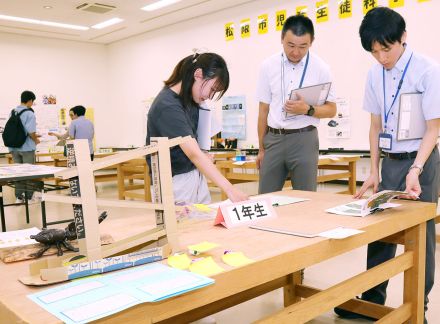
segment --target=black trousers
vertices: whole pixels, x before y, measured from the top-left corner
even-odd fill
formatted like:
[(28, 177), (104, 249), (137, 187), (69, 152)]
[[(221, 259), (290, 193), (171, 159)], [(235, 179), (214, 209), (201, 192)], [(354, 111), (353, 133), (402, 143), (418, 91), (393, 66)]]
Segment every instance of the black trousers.
[[(406, 176), (410, 166), (414, 163), (414, 159), (400, 160), (394, 160), (387, 158), (383, 158), (381, 173), (382, 179), (378, 190), (405, 190), (406, 184)], [(438, 203), (439, 175), (439, 166), (440, 160), (437, 146), (431, 154), (425, 164), (423, 173), (419, 177), (422, 192), (420, 196), (420, 201)], [(433, 219), (427, 222), (426, 243), (425, 293), (425, 312), (427, 309), (428, 299), (428, 295), (432, 288), (434, 283), (435, 261), (436, 237), (435, 221)], [(377, 241), (368, 245), (367, 260), (367, 270), (386, 261), (394, 257), (396, 252), (397, 244), (386, 243)], [(387, 280), (362, 294), (362, 299), (384, 305), (386, 298), (386, 291), (388, 284)]]

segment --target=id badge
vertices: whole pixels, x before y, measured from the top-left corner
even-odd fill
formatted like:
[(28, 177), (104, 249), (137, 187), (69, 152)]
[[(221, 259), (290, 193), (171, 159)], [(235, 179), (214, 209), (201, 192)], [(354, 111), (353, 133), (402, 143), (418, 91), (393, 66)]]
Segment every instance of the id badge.
[(379, 136), (379, 148), (387, 150), (391, 150), (392, 148), (392, 135), (390, 134), (384, 133), (380, 133)]

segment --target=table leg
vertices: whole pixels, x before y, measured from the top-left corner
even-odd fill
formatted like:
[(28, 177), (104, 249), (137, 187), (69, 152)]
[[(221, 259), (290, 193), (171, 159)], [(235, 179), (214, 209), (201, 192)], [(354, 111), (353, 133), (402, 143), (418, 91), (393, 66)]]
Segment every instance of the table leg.
[(29, 211), (29, 207), (27, 195), (28, 188), (27, 183), (28, 182), (24, 181), (24, 193), (25, 205), (26, 221), (28, 225), (30, 222)]
[[(41, 200), (41, 205), (42, 221), (42, 228), (46, 228), (47, 227), (46, 212), (45, 205), (45, 201), (43, 200)], [(43, 196), (45, 192), (45, 191), (43, 187), (42, 192)]]
[(410, 251), (414, 253), (413, 265), (411, 268), (404, 272), (404, 304), (408, 302), (411, 306), (411, 316), (410, 323), (423, 323), (424, 319), (424, 297), (425, 275), (425, 267), (426, 253), (425, 249), (426, 227), (426, 223), (422, 223), (417, 226), (408, 229), (405, 234), (405, 252)]
[(348, 189), (350, 194), (354, 195), (356, 192), (356, 161), (352, 161), (354, 162), (349, 162), (349, 170), (350, 174), (349, 183), (349, 187)]
[(284, 308), (294, 303), (301, 301), (301, 297), (297, 295), (295, 290), (295, 286), (301, 284), (302, 282), (302, 277), (301, 270), (289, 275), (289, 283), (288, 285), (283, 287), (284, 304)]
[(2, 231), (5, 232), (6, 232), (5, 214), (4, 209), (3, 191), (3, 186), (4, 185), (0, 184), (0, 209), (1, 219)]

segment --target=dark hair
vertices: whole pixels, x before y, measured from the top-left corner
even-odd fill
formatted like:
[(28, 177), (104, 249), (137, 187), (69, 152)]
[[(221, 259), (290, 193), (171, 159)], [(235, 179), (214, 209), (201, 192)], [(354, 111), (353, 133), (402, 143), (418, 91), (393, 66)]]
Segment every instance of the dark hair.
[(402, 37), (406, 29), (406, 24), (404, 19), (400, 14), (393, 10), (385, 7), (377, 7), (370, 10), (364, 17), (359, 29), (359, 34), (361, 39), (362, 47), (367, 51), (371, 52), (372, 50), (373, 43), (377, 42), (386, 47), (396, 42), (401, 42)]
[(26, 103), (31, 100), (34, 101), (36, 98), (35, 94), (33, 92), (26, 90), (21, 93), (21, 103)]
[(86, 111), (86, 108), (82, 106), (78, 105), (79, 106), (76, 106), (70, 109), (70, 111), (72, 111), (75, 115), (80, 116), (84, 116)]
[(196, 70), (200, 68), (202, 71), (203, 78), (206, 80), (217, 78), (216, 84), (219, 94), (216, 99), (217, 100), (221, 98), (227, 90), (229, 86), (229, 72), (225, 61), (220, 55), (213, 53), (204, 53), (200, 54), (196, 53), (196, 54), (188, 56), (183, 59), (177, 64), (168, 80), (164, 81), (165, 87), (171, 87), (181, 82), (180, 96), (185, 107), (195, 106), (197, 105), (193, 99), (192, 94), (192, 87), (194, 83), (194, 74)]
[(284, 37), (288, 30), (290, 30), (294, 35), (298, 36), (302, 36), (306, 34), (310, 34), (312, 42), (314, 39), (314, 27), (312, 21), (307, 17), (301, 14), (299, 14), (292, 16), (288, 17), (284, 23), (282, 31), (282, 39), (284, 39)]

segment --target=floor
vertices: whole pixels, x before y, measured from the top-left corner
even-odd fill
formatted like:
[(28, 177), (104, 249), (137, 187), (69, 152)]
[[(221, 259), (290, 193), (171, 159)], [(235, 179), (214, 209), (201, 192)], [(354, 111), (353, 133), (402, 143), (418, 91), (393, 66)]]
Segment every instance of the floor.
[[(305, 284), (321, 288), (328, 287), (363, 270), (365, 266), (366, 248), (364, 247), (306, 269), (305, 274)], [(278, 290), (241, 304), (198, 321), (196, 323), (241, 324), (250, 323), (260, 318), (282, 309), (282, 291)], [(40, 205), (30, 205), (30, 224), (26, 224), (23, 206), (6, 208), (7, 230), (13, 230), (27, 228), (32, 226), (41, 227), (41, 216)], [(440, 313), (440, 287), (436, 283), (430, 295), (429, 309), (427, 315), (428, 323), (440, 323)], [(71, 218), (72, 214), (71, 206), (54, 203), (47, 203), (47, 213), (49, 221)], [(394, 306), (401, 304), (401, 296), (403, 277), (399, 275), (391, 280), (389, 284), (387, 305)], [(343, 320), (333, 313), (329, 312), (309, 322), (314, 324), (333, 323), (368, 323), (364, 320)], [(97, 188), (97, 196), (103, 198), (117, 198), (116, 185), (106, 184), (100, 184)], [(326, 184), (320, 184), (317, 191), (337, 192), (344, 190), (346, 186)], [(250, 194), (255, 194), (257, 189), (256, 184), (242, 184), (240, 188)], [(6, 202), (14, 202), (13, 189), (5, 188), (4, 193)], [(110, 216), (117, 218), (121, 211), (116, 208), (106, 208)], [(124, 217), (140, 212), (135, 209), (124, 210)], [(219, 200), (220, 196), (219, 192), (212, 191), (213, 202)], [(440, 264), (437, 257), (437, 279)], [(343, 272), (340, 268), (341, 263), (345, 264)], [(101, 226), (106, 226), (104, 222)]]

